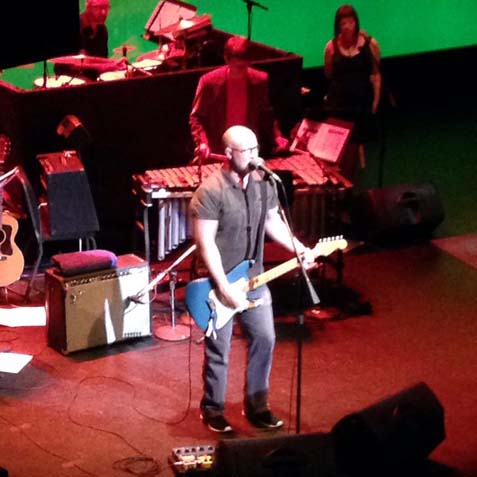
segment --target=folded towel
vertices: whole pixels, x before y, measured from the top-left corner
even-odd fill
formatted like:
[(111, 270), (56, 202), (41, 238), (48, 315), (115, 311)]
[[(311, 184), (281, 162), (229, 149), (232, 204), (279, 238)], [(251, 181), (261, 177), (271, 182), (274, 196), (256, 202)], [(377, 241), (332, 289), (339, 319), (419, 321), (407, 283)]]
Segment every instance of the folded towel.
[(67, 253), (54, 255), (52, 258), (52, 262), (59, 268), (60, 273), (64, 276), (71, 276), (106, 269), (115, 268), (117, 265), (117, 256), (112, 252), (105, 250), (97, 249), (88, 251)]

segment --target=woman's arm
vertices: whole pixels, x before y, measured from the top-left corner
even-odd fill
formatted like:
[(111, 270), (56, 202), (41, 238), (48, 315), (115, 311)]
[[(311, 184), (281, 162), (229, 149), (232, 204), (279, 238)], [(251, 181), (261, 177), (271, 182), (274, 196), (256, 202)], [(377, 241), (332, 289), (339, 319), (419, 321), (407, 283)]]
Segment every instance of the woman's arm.
[(373, 59), (373, 70), (371, 75), (370, 80), (372, 84), (374, 93), (373, 98), (372, 109), (372, 113), (375, 114), (378, 108), (381, 95), (381, 84), (382, 80), (380, 70), (380, 50), (379, 46), (377, 42), (374, 38), (371, 38), (370, 43), (370, 48)]
[(333, 42), (331, 39), (327, 44), (324, 51), (324, 68), (325, 74), (328, 79), (330, 79), (332, 75), (332, 62), (334, 51), (334, 47)]

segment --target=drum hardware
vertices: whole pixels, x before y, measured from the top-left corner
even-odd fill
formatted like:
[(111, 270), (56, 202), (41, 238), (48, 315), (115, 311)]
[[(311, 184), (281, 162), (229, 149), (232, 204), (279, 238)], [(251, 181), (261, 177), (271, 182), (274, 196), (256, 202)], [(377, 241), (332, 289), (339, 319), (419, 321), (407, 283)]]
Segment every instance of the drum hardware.
[(116, 61), (108, 58), (90, 56), (82, 54), (67, 56), (53, 58), (48, 60), (50, 63), (69, 66), (76, 67), (80, 69), (80, 71), (84, 69), (93, 69), (104, 68), (105, 66), (109, 66), (112, 68), (116, 65)]
[(76, 86), (85, 84), (85, 80), (80, 78), (67, 75), (61, 75), (57, 76), (46, 76), (46, 85), (44, 77), (39, 77), (34, 80), (34, 84), (35, 88), (39, 89), (43, 88), (44, 89), (60, 88), (72, 86)]
[(113, 52), (116, 54), (121, 54), (122, 56), (126, 56), (127, 53), (131, 52), (136, 50), (136, 47), (132, 45), (129, 45), (126, 44), (122, 45), (113, 49)]

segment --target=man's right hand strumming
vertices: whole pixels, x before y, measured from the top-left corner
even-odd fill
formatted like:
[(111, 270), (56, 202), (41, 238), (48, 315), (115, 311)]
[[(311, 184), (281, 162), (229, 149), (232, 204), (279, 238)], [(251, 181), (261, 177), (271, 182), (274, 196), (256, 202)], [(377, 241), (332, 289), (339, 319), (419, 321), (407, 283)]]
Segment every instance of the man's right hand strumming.
[[(246, 294), (237, 281), (237, 283), (231, 286), (230, 284), (218, 286), (215, 291), (217, 296), (221, 303), (230, 308), (235, 309), (243, 308), (248, 304)], [(245, 286), (245, 283), (241, 284)]]

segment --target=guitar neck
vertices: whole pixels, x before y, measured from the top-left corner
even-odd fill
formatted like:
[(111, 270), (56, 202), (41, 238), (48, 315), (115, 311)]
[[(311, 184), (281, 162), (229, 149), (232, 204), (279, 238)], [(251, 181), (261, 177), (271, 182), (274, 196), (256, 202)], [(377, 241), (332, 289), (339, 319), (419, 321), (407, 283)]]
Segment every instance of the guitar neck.
[(298, 267), (298, 258), (293, 258), (249, 280), (248, 285), (248, 290), (253, 290), (291, 271)]
[[(11, 147), (11, 142), (8, 136), (4, 134), (0, 134), (0, 178), (5, 179), (3, 175), (4, 166)], [(3, 203), (3, 186), (4, 182), (3, 179), (0, 183), (0, 230), (2, 227)]]
[[(257, 288), (277, 278), (298, 267), (299, 263), (297, 258), (293, 258), (255, 277), (251, 278), (248, 282), (247, 289), (252, 290)], [(316, 258), (320, 256), (326, 256), (339, 249), (342, 250), (347, 246), (347, 242), (340, 236), (338, 237), (321, 239), (311, 251), (314, 257)]]

